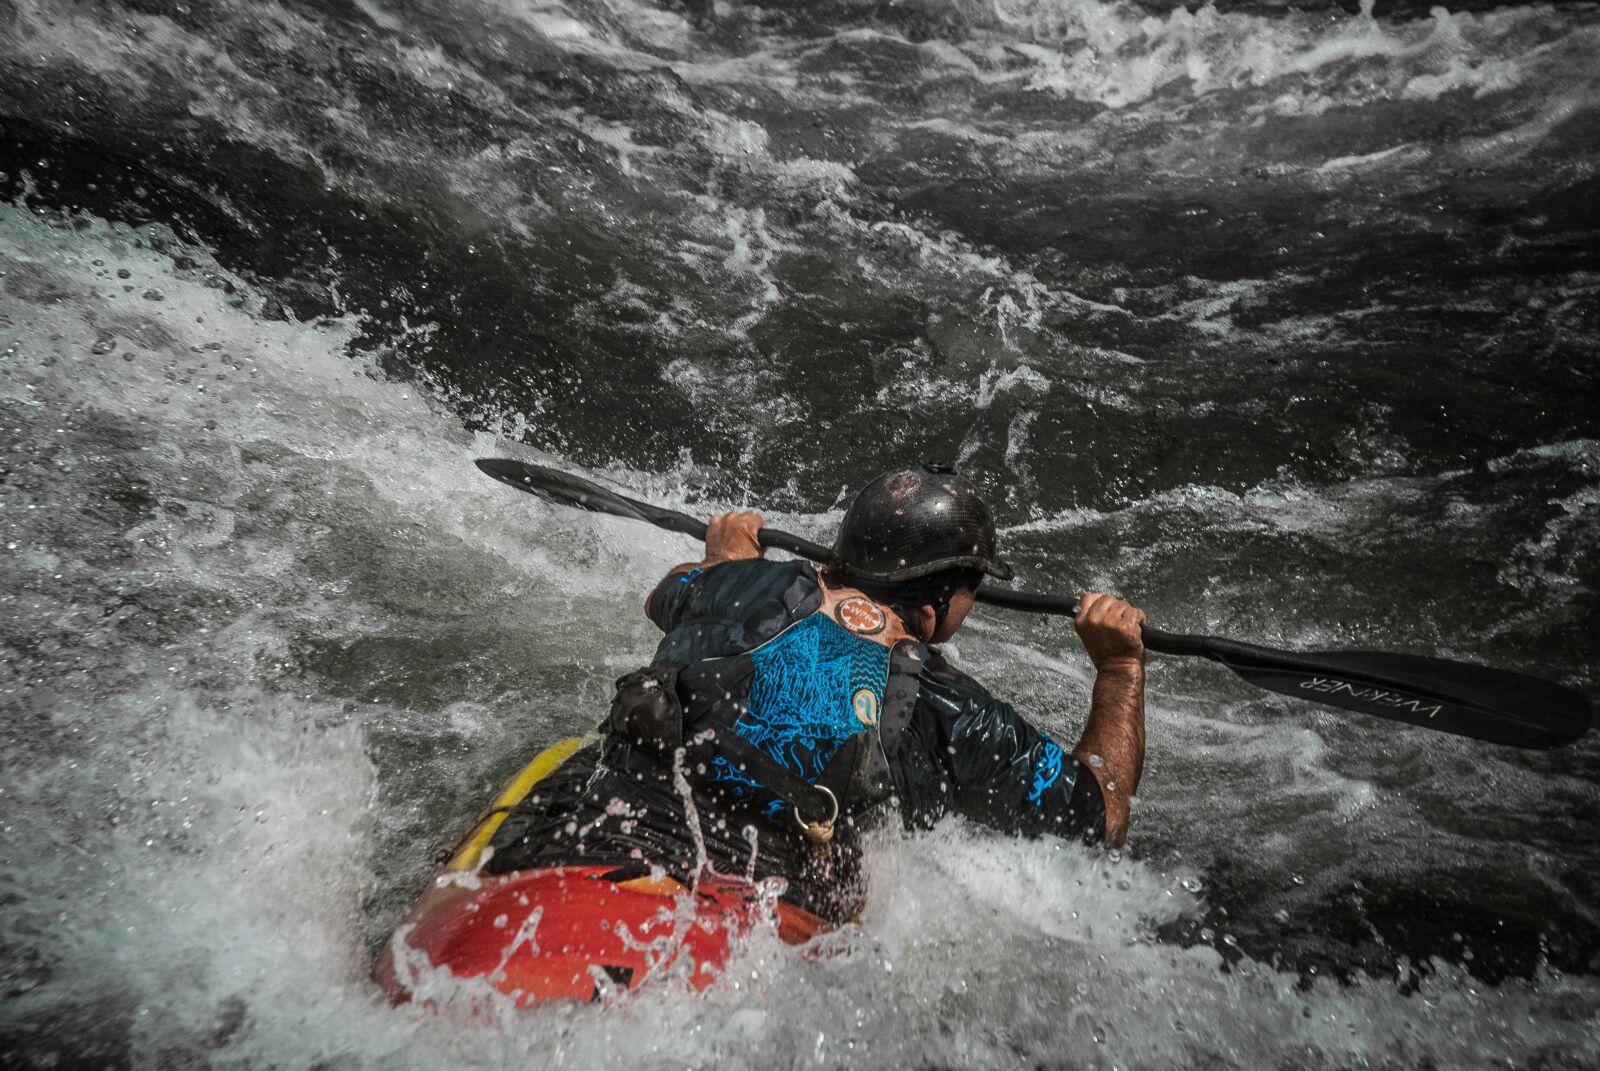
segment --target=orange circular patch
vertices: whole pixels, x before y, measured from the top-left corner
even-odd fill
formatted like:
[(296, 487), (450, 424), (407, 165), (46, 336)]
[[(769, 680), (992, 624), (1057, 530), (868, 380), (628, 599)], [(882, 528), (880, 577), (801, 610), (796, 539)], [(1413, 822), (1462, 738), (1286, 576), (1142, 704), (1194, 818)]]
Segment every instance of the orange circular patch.
[(887, 622), (886, 615), (882, 609), (864, 596), (852, 596), (841, 601), (834, 607), (834, 615), (837, 621), (853, 632), (865, 635), (871, 635), (883, 630)]

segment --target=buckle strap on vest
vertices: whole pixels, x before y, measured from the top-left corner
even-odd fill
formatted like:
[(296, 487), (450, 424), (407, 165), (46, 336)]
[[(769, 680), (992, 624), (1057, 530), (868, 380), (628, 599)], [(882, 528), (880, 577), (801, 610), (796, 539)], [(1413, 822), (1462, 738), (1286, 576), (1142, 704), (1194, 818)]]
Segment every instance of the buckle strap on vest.
[(832, 826), (838, 815), (838, 802), (833, 792), (823, 787), (810, 784), (740, 736), (730, 724), (714, 725), (713, 748), (737, 769), (751, 777), (769, 791), (789, 803), (803, 829), (814, 824), (827, 827), (830, 838)]

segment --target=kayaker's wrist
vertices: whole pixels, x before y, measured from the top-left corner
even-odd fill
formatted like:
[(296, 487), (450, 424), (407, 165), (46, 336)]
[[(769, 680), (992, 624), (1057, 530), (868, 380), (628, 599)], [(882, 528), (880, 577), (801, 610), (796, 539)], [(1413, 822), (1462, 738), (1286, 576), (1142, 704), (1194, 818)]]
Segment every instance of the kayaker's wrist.
[(1142, 651), (1137, 655), (1125, 655), (1108, 659), (1096, 665), (1097, 674), (1102, 676), (1123, 677), (1134, 679), (1142, 678), (1144, 674), (1144, 656)]

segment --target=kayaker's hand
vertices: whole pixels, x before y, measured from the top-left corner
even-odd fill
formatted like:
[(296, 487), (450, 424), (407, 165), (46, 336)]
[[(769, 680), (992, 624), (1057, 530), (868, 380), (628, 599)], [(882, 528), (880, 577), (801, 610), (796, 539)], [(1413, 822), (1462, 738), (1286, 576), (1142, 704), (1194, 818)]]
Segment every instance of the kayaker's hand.
[(764, 551), (758, 540), (758, 534), (763, 524), (762, 516), (756, 513), (730, 512), (713, 516), (709, 523), (706, 539), (706, 554), (704, 564), (709, 566), (725, 561), (763, 557)]
[(1080, 599), (1078, 612), (1074, 620), (1074, 626), (1097, 671), (1120, 668), (1134, 668), (1142, 670), (1145, 655), (1141, 627), (1147, 618), (1144, 612), (1125, 601), (1110, 595), (1086, 591)]

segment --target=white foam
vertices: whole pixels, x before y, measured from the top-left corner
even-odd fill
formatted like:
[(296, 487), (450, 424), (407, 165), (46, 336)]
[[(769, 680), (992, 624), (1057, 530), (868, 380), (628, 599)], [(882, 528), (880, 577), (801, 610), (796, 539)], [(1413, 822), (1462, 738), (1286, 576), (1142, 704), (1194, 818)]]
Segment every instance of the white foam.
[[(1591, 32), (1576, 19), (1566, 22), (1574, 31), (1554, 44), (1527, 29), (1561, 19), (1552, 9), (1530, 6), (1470, 16), (1435, 8), (1431, 19), (1399, 24), (1374, 18), (1370, 2), (1358, 13), (1340, 19), (1321, 12), (1256, 14), (1176, 7), (1164, 16), (1148, 15), (1134, 5), (1086, 0), (1006, 1), (991, 8), (1012, 40), (976, 38), (962, 50), (983, 69), (986, 81), (1024, 81), (1028, 86), (1117, 107), (1135, 106), (1177, 85), (1197, 96), (1337, 70), (1351, 63), (1380, 63), (1382, 80), (1407, 95), (1431, 99), (1454, 88), (1471, 87), (1480, 95), (1517, 87), (1528, 70), (1548, 69), (1553, 56), (1571, 72), (1579, 42)], [(1315, 91), (1341, 95), (1360, 89), (1329, 82), (1317, 85)], [(1019, 72), (998, 62), (1003, 57), (1025, 57), (1030, 63)], [(1298, 110), (1315, 101), (1301, 89), (1289, 93)]]
[(1326, 172), (1348, 169), (1369, 167), (1382, 163), (1413, 163), (1426, 158), (1428, 152), (1419, 146), (1407, 143), (1370, 153), (1332, 158), (1321, 164), (1317, 170)]
[[(285, 657), (293, 626), (337, 632), (362, 611), (337, 587), (299, 605), (295, 559), (319, 538), (313, 530), (257, 534), (250, 557), (235, 554), (241, 498), (182, 488), (177, 476), (256, 490), (263, 464), (306, 518), (331, 509), (359, 519), (382, 501), (412, 520), (419, 553), (458, 542), (502, 557), (518, 571), (561, 579), (533, 614), (579, 657), (601, 634), (646, 648), (647, 631), (604, 623), (684, 548), (606, 522), (558, 515), (494, 484), (464, 496), (461, 483), (471, 456), (498, 444), (464, 434), (411, 386), (380, 381), (340, 353), (355, 325), (261, 322), (248, 291), (240, 309), (196, 272), (178, 272), (124, 227), (57, 228), (10, 208), (0, 214), (9, 335), (23, 340), (1, 380), (17, 406), (40, 401), (150, 423), (158, 454), (184, 458), (183, 468), (144, 463), (157, 498), (189, 503), (191, 512), (129, 534), (178, 547), (177, 576), (260, 604), (222, 633), (184, 635), (160, 657), (175, 668), (76, 715), (96, 735), (68, 758), (0, 777), (8, 823), (44, 850), (28, 868), (7, 871), (8, 921), (48, 933), (64, 881), (90, 892), (67, 905), (63, 936), (43, 948), (56, 973), (25, 996), (22, 1009), (45, 1016), (81, 1000), (132, 1009), (134, 1061), (156, 1063), (169, 1051), (205, 1051), (252, 1063), (403, 1067), (595, 1064), (624, 1047), (641, 1067), (745, 1061), (781, 1063), (799, 1051), (815, 1066), (952, 1061), (972, 1067), (1012, 1067), (1020, 1045), (1029, 1058), (1166, 1067), (1208, 1054), (1248, 1053), (1250, 1061), (1342, 1064), (1408, 1050), (1417, 1011), (1387, 980), (1298, 990), (1296, 978), (1248, 961), (1223, 975), (1216, 951), (1155, 943), (1153, 928), (1199, 909), (1175, 872), (1098, 855), (1059, 841), (1017, 842), (949, 822), (927, 837), (877, 833), (864, 926), (821, 941), (809, 959), (764, 934), (742, 949), (717, 987), (697, 998), (669, 985), (596, 1008), (560, 1007), (513, 1014), (483, 986), (436, 975), (425, 982), (448, 1014), (386, 1007), (365, 977), (362, 904), (406, 795), (383, 797), (365, 748), (379, 724), (418, 716), (316, 695), (316, 683), (264, 689), (249, 683), (253, 657)], [(1593, 1046), (1526, 1012), (1556, 998), (1594, 1009), (1593, 987), (1548, 976), (1491, 990), (1442, 965), (1422, 992), (1460, 1032), (1429, 1027), (1429, 1048), (1462, 1067), (1545, 1042), (1581, 1056)], [(1245, 746), (1302, 770), (1320, 770), (1315, 735), (1239, 726), (1180, 700), (1152, 707), (1152, 732), (1218, 766)], [(1047, 704), (1049, 677), (1083, 690), (1082, 662), (1006, 654), (1009, 636), (976, 632), (976, 659), (1033, 670), (1010, 682), (1019, 703)], [(1371, 787), (1320, 772), (1302, 783), (1309, 813), (1372, 814)], [(444, 732), (490, 732), (488, 711), (452, 704), (440, 713)], [(63, 556), (26, 539), (7, 569), (62, 568)], [(1193, 489), (1190, 498), (1284, 514), (1291, 504)], [(683, 490), (619, 470), (610, 476), (672, 502)], [(1164, 809), (1182, 805), (1154, 788), (1135, 815), (1158, 825)], [(234, 665), (243, 678), (221, 691), (205, 683), (207, 667)], [(306, 460), (364, 477), (301, 478)], [(241, 451), (267, 443), (289, 454), (242, 464)], [(83, 509), (57, 481), (55, 509)], [(118, 348), (94, 355), (93, 342), (109, 329)], [(227, 380), (182, 374), (204, 361)], [(781, 519), (785, 525), (826, 527), (827, 517)], [(221, 351), (244, 363), (208, 363)], [(371, 608), (376, 622), (406, 621)]]
[[(7, 599), (26, 591), (44, 654), (105, 674), (124, 663), (149, 679), (111, 689), (64, 670), (35, 702), (65, 752), (0, 773), (0, 809), (30, 858), (0, 874), (3, 943), (59, 959), (3, 1016), (132, 1025), (135, 1067), (194, 1060), (255, 1066), (602, 1066), (624, 1051), (635, 1065), (1279, 1066), (1500, 1065), (1536, 1050), (1579, 1067), (1596, 1063), (1594, 982), (1549, 973), (1491, 988), (1444, 964), (1411, 996), (1387, 978), (1298, 989), (1298, 976), (1251, 961), (1225, 974), (1215, 951), (1152, 942), (1152, 928), (1202, 909), (1179, 883), (1203, 863), (1116, 862), (1057, 841), (1013, 842), (952, 821), (927, 838), (879, 835), (865, 926), (820, 942), (810, 960), (763, 935), (704, 998), (668, 988), (606, 1007), (509, 1012), (479, 987), (438, 976), (431, 991), (461, 1017), (385, 1007), (365, 977), (369, 931), (393, 908), (362, 904), (426, 873), (426, 850), (404, 865), (392, 857), (406, 823), (465, 824), (490, 789), (483, 753), (504, 755), (595, 713), (608, 678), (646, 657), (655, 637), (638, 616), (638, 596), (667, 566), (696, 553), (687, 540), (616, 520), (565, 513), (478, 478), (469, 460), (486, 453), (536, 454), (461, 428), (425, 385), (392, 383), (345, 354), (358, 322), (270, 323), (241, 279), (242, 307), (201, 280), (216, 264), (181, 273), (124, 227), (56, 227), (8, 208), (0, 212), (6, 291), (0, 395), (40, 450), (64, 426), (89, 445), (54, 453), (8, 501)], [(1059, 0), (1002, 6), (966, 41), (909, 44), (891, 35), (856, 35), (853, 45), (915, 49), (925, 84), (1019, 86), (1112, 105), (1114, 113), (1070, 127), (974, 118), (961, 110), (911, 123), (990, 153), (1007, 174), (1054, 174), (1057, 161), (1101, 167), (1118, 134), (1171, 122), (1177, 159), (1212, 136), (1187, 103), (1213, 95), (1229, 130), (1266, 115), (1307, 117), (1372, 102), (1486, 100), (1500, 109), (1462, 145), (1373, 143), (1336, 156), (1275, 163), (1278, 175), (1318, 168), (1331, 184), (1425, 161), (1424, 152), (1476, 165), (1526, 157), (1590, 109), (1594, 35), (1557, 9), (1536, 6), (1408, 24), (1316, 14), (1252, 15)], [(744, 332), (777, 301), (778, 258), (836, 235), (869, 280), (947, 294), (966, 311), (961, 330), (937, 330), (940, 354), (913, 348), (884, 397), (1004, 404), (1006, 463), (1026, 479), (1039, 402), (1077, 373), (1074, 395), (1138, 411), (1104, 372), (1141, 359), (1112, 349), (1069, 346), (1031, 360), (1045, 316), (1062, 309), (1128, 315), (1049, 285), (995, 251), (854, 207), (855, 173), (845, 161), (773, 156), (775, 136), (750, 115), (706, 110), (662, 77), (657, 91), (719, 167), (819, 199), (804, 245), (757, 201), (710, 193), (689, 207), (682, 255), (733, 297), (719, 331)], [(1212, 684), (1194, 694), (1167, 683), (1151, 701), (1152, 774), (1136, 808), (1135, 838), (1235, 821), (1241, 857), (1314, 860), (1323, 892), (1348, 884), (1402, 846), (1456, 858), (1412, 809), (1349, 768), (1321, 724)], [(20, 0), (0, 49), (20, 69), (86, 70), (134, 100), (185, 108), (250, 144), (386, 198), (367, 175), (338, 173), (282, 114), (279, 87), (254, 77), (225, 47), (161, 16)], [(529, 39), (647, 73), (669, 66), (693, 89), (780, 95), (795, 108), (873, 104), (862, 81), (800, 72), (819, 42), (704, 43), (685, 17), (616, 0), (601, 6), (505, 3), (462, 9), (531, 26), (534, 38), (484, 36), (488, 57)], [(531, 716), (528, 695), (488, 693), (470, 652), (460, 655), (461, 691), (432, 710), (345, 699), (313, 678), (276, 679), (308, 641), (440, 640), (439, 617), (484, 636), (516, 635), (518, 657), (572, 683)], [(1241, 493), (1195, 484), (1130, 506), (1126, 520), (1192, 510), (1201, 529), (1338, 541), (1427, 492), (1426, 480), (1380, 478), (1320, 489), (1284, 478)], [(962, 643), (1017, 703), (1063, 734), (1078, 726), (1088, 679), (1082, 658), (1019, 646), (1017, 625), (975, 627)], [(550, 159), (532, 133), (474, 156), (427, 161), (475, 223), (534, 238), (549, 210), (517, 175)], [(431, 563), (474, 555), (495, 592), (362, 590), (347, 576), (308, 576), (334, 529), (359, 542), (342, 565), (391, 540)], [(72, 476), (106, 456), (148, 481), (155, 506), (114, 536), (134, 558), (99, 575), (47, 519), (92, 521), (101, 499)], [(678, 360), (666, 378), (718, 419), (794, 421), (778, 364)], [(1582, 486), (1549, 504), (1550, 520), (1512, 553), (1505, 582), (1549, 585), (1552, 607), (1583, 606), (1571, 550), (1593, 529), (1594, 489)], [(430, 92), (466, 92), (503, 117), (518, 108), (461, 53), (389, 40), (368, 58)], [(675, 165), (677, 146), (642, 145), (630, 123), (570, 109), (555, 117), (646, 182)], [(315, 19), (269, 3), (226, 6), (269, 52), (291, 53), (323, 33)], [(190, 591), (232, 607), (228, 620), (142, 648), (106, 621), (180, 622)], [(384, 141), (360, 107), (330, 92), (316, 112), (372, 159), (410, 161), (417, 147)], [(1531, 776), (1510, 762), (1434, 742), (1426, 765), (1516, 789)], [(595, 474), (659, 502), (683, 504), (706, 473), (686, 462), (660, 476), (609, 468)], [(1223, 332), (1238, 292), (1193, 284), (1172, 292), (1171, 318)], [(1118, 517), (1075, 508), (1006, 533), (1079, 533)], [(462, 771), (466, 801), (443, 816), (428, 810), (444, 771)], [(393, 734), (411, 734), (410, 766), (380, 777), (375, 754)], [(478, 414), (513, 437), (545, 418), (537, 408)], [(1277, 811), (1256, 798), (1221, 807), (1215, 787), (1267, 782)], [(656, 330), (699, 331), (703, 311), (679, 297)], [(395, 32), (420, 10), (359, 0), (378, 27)], [(786, 528), (825, 534), (838, 511), (772, 519)], [(135, 599), (106, 618), (91, 596), (120, 588)], [(1533, 452), (1591, 464), (1592, 441)], [(1278, 343), (1325, 326), (1309, 316), (1276, 326)], [(963, 453), (994, 447), (995, 428), (972, 426)], [(1409, 769), (1410, 738), (1384, 745), (1390, 765)], [(118, 420), (138, 433), (132, 446), (102, 436)], [(613, 296), (647, 306), (637, 284), (619, 280)], [(1273, 895), (1298, 908), (1317, 903), (1288, 888)], [(874, 138), (902, 130), (890, 109)]]
[(381, 29), (392, 32), (397, 32), (404, 29), (405, 23), (386, 10), (373, 0), (353, 0), (356, 7)]

